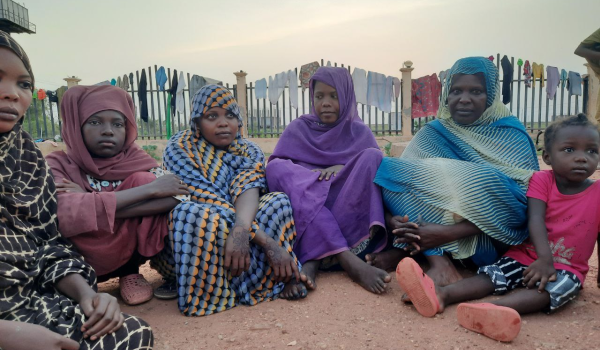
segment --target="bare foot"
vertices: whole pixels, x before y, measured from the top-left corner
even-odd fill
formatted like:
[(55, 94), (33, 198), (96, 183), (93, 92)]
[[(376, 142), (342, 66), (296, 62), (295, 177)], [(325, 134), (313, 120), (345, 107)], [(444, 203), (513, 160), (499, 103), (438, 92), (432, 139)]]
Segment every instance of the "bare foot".
[(463, 279), (463, 278), (460, 274), (447, 256), (427, 256), (427, 259), (430, 264), (430, 269), (426, 272), (429, 277), (433, 280), (436, 286), (443, 287), (457, 282)]
[(292, 300), (302, 299), (306, 297), (308, 293), (307, 289), (303, 282), (299, 282), (294, 278), (286, 284), (283, 290), (280, 295), (283, 299)]
[(349, 251), (345, 251), (337, 255), (337, 256), (341, 266), (349, 275), (353, 280), (367, 290), (376, 294), (384, 293), (386, 284), (391, 281), (391, 277), (383, 270), (367, 264), (351, 252)]
[(394, 271), (398, 263), (405, 257), (409, 256), (410, 254), (401, 249), (395, 248), (391, 249), (378, 253), (367, 254), (365, 257), (367, 264), (376, 267), (385, 271)]
[(303, 264), (301, 274), (301, 280), (309, 290), (316, 290), (316, 277), (320, 264), (320, 260), (312, 260)]

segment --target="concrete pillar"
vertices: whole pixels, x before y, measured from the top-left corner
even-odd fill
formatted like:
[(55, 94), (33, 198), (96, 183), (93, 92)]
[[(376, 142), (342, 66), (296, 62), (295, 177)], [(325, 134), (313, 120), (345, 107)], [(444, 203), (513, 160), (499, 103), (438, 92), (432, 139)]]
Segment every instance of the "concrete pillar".
[(247, 137), (248, 135), (247, 105), (247, 94), (246, 79), (247, 73), (241, 70), (238, 72), (234, 72), (235, 77), (236, 75), (237, 83), (236, 89), (237, 93), (237, 101), (240, 108), (242, 114), (243, 124), (242, 136)]
[(77, 84), (82, 80), (78, 78), (75, 76), (71, 76), (73, 77), (68, 77), (63, 79), (67, 82), (67, 87), (70, 88), (73, 86), (79, 85)]
[(587, 115), (589, 119), (594, 120), (596, 115), (599, 101), (598, 102), (600, 86), (600, 81), (598, 77), (594, 71), (590, 67), (587, 63), (583, 65), (585, 65), (587, 69), (588, 77), (588, 86)]
[(401, 112), (401, 118), (402, 122), (401, 127), (401, 131), (403, 136), (403, 140), (407, 141), (412, 139), (412, 102), (411, 98), (412, 92), (412, 75), (411, 73), (414, 69), (411, 61), (404, 62), (404, 67), (400, 69), (402, 76), (401, 80), (402, 82), (402, 105), (404, 106)]

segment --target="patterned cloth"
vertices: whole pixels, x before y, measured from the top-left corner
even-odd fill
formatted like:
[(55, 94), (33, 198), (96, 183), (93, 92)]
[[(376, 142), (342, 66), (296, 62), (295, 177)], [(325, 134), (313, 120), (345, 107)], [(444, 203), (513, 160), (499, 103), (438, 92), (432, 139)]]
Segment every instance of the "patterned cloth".
[(31, 66), (30, 62), (26, 53), (22, 48), (9, 34), (5, 32), (0, 30), (0, 46), (8, 48), (14, 52), (19, 58), (23, 63), (32, 80), (31, 89), (33, 93), (34, 87), (35, 83), (34, 76)]
[(436, 116), (440, 103), (441, 85), (435, 73), (431, 75), (412, 80), (412, 119), (432, 116)]
[[(236, 277), (232, 277), (230, 272), (224, 269), (225, 244), (229, 231), (235, 222), (235, 202), (240, 195), (247, 190), (255, 188), (266, 190), (263, 153), (257, 145), (241, 138), (240, 133), (226, 151), (218, 149), (204, 139), (194, 123), (194, 119), (200, 117), (210, 108), (219, 106), (236, 115), (241, 126), (241, 115), (236, 101), (227, 89), (216, 85), (208, 85), (199, 90), (193, 99), (191, 130), (182, 131), (172, 137), (165, 150), (164, 163), (166, 169), (178, 175), (189, 187), (192, 201), (179, 204), (172, 212), (169, 221), (169, 234), (177, 279), (180, 311), (187, 316), (204, 316), (229, 309), (238, 304), (253, 305), (265, 300), (276, 299), (284, 287), (284, 283), (273, 283), (274, 272), (270, 267), (266, 256), (260, 247), (250, 242), (251, 265), (249, 270)], [(258, 229), (262, 230), (282, 246), (296, 259), (292, 251), (295, 230), (289, 198), (282, 193), (272, 193), (261, 197), (256, 218), (251, 225), (249, 238), (253, 239)]]
[[(509, 245), (519, 244), (527, 237), (526, 220), (526, 190), (529, 179), (538, 166), (534, 145), (523, 126), (502, 103), (497, 68), (485, 57), (460, 59), (453, 66), (445, 83), (442, 101), (447, 101), (453, 75), (483, 73), (486, 81), (487, 108), (478, 120), (467, 126), (458, 124), (453, 121), (447, 104), (440, 106), (436, 121), (429, 123), (417, 133), (400, 158), (384, 158), (374, 181), (383, 187), (384, 202), (393, 215), (408, 215), (411, 221), (416, 221), (419, 214), (427, 222), (449, 225), (465, 219), (476, 225), (485, 233), (446, 244), (438, 248), (425, 252), (430, 255), (440, 255), (444, 249), (458, 259), (471, 257), (479, 252), (495, 252), (493, 239)], [(480, 263), (493, 262), (498, 257), (486, 253), (488, 259), (480, 259)]]
[(316, 72), (320, 66), (318, 62), (314, 61), (316, 62), (309, 63), (302, 66), (299, 74), (299, 78), (301, 83), (302, 89), (302, 91), (305, 91), (305, 89), (309, 88), (309, 84), (312, 77)]
[[(523, 273), (529, 266), (522, 264), (514, 259), (509, 257), (503, 257), (498, 261), (491, 265), (485, 266), (478, 269), (478, 274), (485, 274), (489, 276), (495, 288), (494, 294), (501, 295), (520, 287), (523, 288)], [(557, 269), (557, 279), (546, 284), (545, 289), (550, 295), (550, 300), (549, 311), (553, 311), (561, 307), (577, 296), (582, 287), (582, 283), (573, 272)]]

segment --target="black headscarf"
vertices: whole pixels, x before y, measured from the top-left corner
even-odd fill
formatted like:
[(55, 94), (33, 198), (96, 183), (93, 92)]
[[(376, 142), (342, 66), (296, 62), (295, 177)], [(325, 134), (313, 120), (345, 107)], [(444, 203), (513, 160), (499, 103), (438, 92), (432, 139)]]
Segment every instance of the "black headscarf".
[(23, 49), (9, 34), (5, 32), (0, 30), (0, 46), (8, 48), (14, 52), (22, 61), (32, 80), (31, 89), (33, 93), (35, 83), (34, 76), (29, 59), (27, 55)]

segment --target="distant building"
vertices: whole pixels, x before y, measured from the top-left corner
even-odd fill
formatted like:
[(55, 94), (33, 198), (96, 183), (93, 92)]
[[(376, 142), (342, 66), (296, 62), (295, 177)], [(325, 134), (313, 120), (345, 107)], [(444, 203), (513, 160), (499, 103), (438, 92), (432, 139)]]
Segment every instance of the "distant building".
[(0, 0), (0, 30), (10, 33), (21, 33), (36, 34), (36, 26), (29, 21), (28, 9), (21, 5), (11, 0)]

